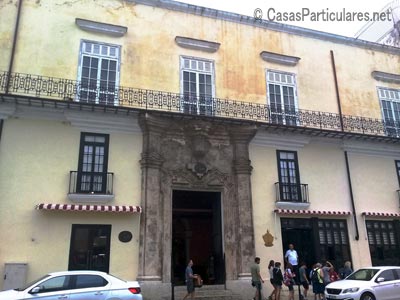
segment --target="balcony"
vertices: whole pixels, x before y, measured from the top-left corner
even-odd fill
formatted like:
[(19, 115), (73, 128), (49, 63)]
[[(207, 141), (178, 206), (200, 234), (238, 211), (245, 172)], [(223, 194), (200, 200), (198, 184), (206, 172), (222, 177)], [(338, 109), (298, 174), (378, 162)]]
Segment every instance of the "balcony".
[(69, 186), (68, 198), (73, 202), (82, 203), (86, 203), (90, 202), (97, 203), (105, 203), (114, 200), (113, 187), (114, 173), (109, 172), (105, 173), (86, 172), (70, 171)]
[(73, 80), (28, 74), (1, 72), (0, 77), (0, 101), (60, 108), (71, 108), (97, 110), (117, 112), (142, 111), (156, 111), (164, 113), (208, 117), (238, 121), (251, 121), (273, 130), (277, 129), (313, 135), (333, 137), (378, 140), (394, 143), (400, 142), (400, 126), (399, 122), (355, 116), (341, 115), (335, 113), (306, 110), (284, 110), (280, 111), (265, 104), (256, 103), (216, 98), (189, 96), (175, 93), (126, 87), (105, 88)]
[(276, 205), (278, 208), (289, 209), (303, 209), (309, 207), (308, 184), (298, 184), (284, 183), (276, 182), (275, 185), (276, 201)]

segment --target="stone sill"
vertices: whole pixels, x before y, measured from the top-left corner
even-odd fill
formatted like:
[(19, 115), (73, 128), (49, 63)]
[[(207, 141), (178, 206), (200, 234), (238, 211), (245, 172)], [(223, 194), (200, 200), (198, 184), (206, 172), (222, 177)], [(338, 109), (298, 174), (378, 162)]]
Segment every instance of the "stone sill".
[(301, 210), (309, 208), (310, 204), (311, 203), (305, 202), (307, 203), (301, 202), (295, 202), (283, 201), (280, 201), (276, 202), (276, 207), (282, 209), (294, 209), (298, 210), (299, 209)]
[(68, 194), (68, 199), (75, 203), (106, 203), (110, 202), (115, 199), (114, 198), (115, 194), (76, 194), (78, 193), (70, 194), (72, 193)]

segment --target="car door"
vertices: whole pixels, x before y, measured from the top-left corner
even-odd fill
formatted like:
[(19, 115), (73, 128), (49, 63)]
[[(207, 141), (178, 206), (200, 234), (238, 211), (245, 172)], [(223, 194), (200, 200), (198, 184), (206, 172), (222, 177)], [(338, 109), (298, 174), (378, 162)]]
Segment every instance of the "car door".
[(379, 282), (376, 282), (374, 288), (375, 292), (376, 299), (383, 300), (397, 300), (399, 295), (396, 291), (396, 284), (397, 286), (398, 282), (396, 279), (396, 275), (394, 271), (394, 269), (389, 269), (381, 272), (378, 276), (376, 280), (376, 281), (380, 278), (383, 278), (383, 281)]
[(81, 274), (75, 276), (73, 288), (70, 293), (70, 298), (68, 299), (75, 300), (102, 300), (106, 299), (109, 293), (110, 283), (106, 279), (99, 275), (91, 274)]
[[(71, 282), (71, 276), (66, 275), (60, 276), (52, 277), (41, 282), (34, 286), (30, 291), (23, 299), (56, 300), (69, 300), (69, 290)], [(34, 290), (38, 290), (37, 292)]]

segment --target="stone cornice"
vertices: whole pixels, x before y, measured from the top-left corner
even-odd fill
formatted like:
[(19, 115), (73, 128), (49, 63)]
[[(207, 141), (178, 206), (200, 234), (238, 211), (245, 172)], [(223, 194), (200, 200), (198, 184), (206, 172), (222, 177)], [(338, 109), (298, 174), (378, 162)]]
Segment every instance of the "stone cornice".
[(16, 105), (14, 104), (1, 104), (0, 107), (0, 119), (7, 119), (15, 114), (16, 110)]
[(99, 22), (85, 19), (76, 18), (75, 20), (75, 24), (81, 29), (87, 31), (104, 34), (107, 35), (116, 37), (120, 37), (124, 36), (127, 32), (127, 27), (123, 26), (104, 23)]
[(220, 43), (202, 40), (195, 39), (187, 37), (176, 36), (175, 40), (176, 44), (180, 46), (181, 47), (190, 49), (203, 51), (211, 53), (217, 52), (220, 46)]
[(137, 115), (131, 114), (131, 116), (111, 114), (111, 113), (87, 111), (71, 110), (65, 108), (45, 107), (1, 103), (0, 106), (0, 119), (6, 119), (12, 117), (27, 119), (33, 119), (55, 121), (68, 123), (72, 126), (77, 127), (82, 131), (86, 131), (104, 133), (142, 133), (138, 123)]
[(400, 159), (400, 148), (392, 145), (384, 145), (380, 144), (378, 145), (370, 143), (358, 143), (349, 141), (343, 142), (342, 148), (345, 152), (368, 155), (375, 156), (395, 158)]
[(260, 54), (261, 58), (266, 61), (269, 62), (285, 65), (290, 66), (296, 66), (300, 59), (299, 57), (285, 55), (271, 52), (266, 51), (262, 51)]
[(252, 145), (271, 147), (277, 149), (288, 150), (292, 150), (296, 151), (302, 148), (306, 145), (310, 143), (312, 137), (295, 135), (279, 134), (274, 134), (268, 133), (264, 131), (259, 131), (253, 139), (251, 143)]
[(393, 54), (400, 55), (400, 48), (371, 42), (358, 39), (310, 29), (264, 20), (258, 20), (253, 17), (243, 15), (194, 5), (184, 3), (170, 0), (124, 0), (127, 2), (135, 3), (155, 7), (201, 16), (231, 22), (242, 24), (250, 26), (263, 28), (275, 31), (321, 40), (327, 41), (340, 44)]
[(63, 114), (65, 114), (65, 118), (69, 121), (71, 125), (79, 128), (83, 131), (97, 132), (104, 133), (141, 133), (138, 123), (136, 118), (120, 116), (115, 116), (104, 113), (100, 113), (98, 112), (89, 114), (84, 112), (76, 111), (68, 111)]
[(400, 75), (396, 74), (389, 73), (377, 71), (373, 71), (371, 74), (372, 77), (377, 80), (385, 82), (400, 84)]

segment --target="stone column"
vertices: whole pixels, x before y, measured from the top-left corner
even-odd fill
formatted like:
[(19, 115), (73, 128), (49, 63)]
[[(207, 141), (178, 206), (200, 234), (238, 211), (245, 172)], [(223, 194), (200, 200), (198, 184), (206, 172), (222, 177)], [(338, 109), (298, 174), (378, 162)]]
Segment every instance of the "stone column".
[(256, 127), (238, 127), (231, 130), (231, 139), (234, 152), (233, 161), (233, 167), (235, 179), (236, 193), (236, 199), (238, 206), (238, 226), (239, 230), (238, 255), (238, 275), (239, 279), (246, 279), (250, 277), (250, 265), (254, 262), (255, 250), (254, 232), (252, 208), (251, 185), (251, 175), (252, 169), (251, 162), (249, 159), (249, 144), (256, 132)]
[(163, 163), (163, 159), (160, 153), (161, 141), (162, 136), (168, 127), (166, 122), (147, 113), (140, 116), (139, 121), (143, 134), (143, 139), (142, 156), (140, 161), (142, 170), (141, 199), (143, 210), (140, 221), (140, 237), (139, 260), (138, 280), (143, 282), (147, 281), (160, 282), (162, 278), (162, 233), (163, 224), (161, 198), (160, 192), (161, 184), (161, 167)]

